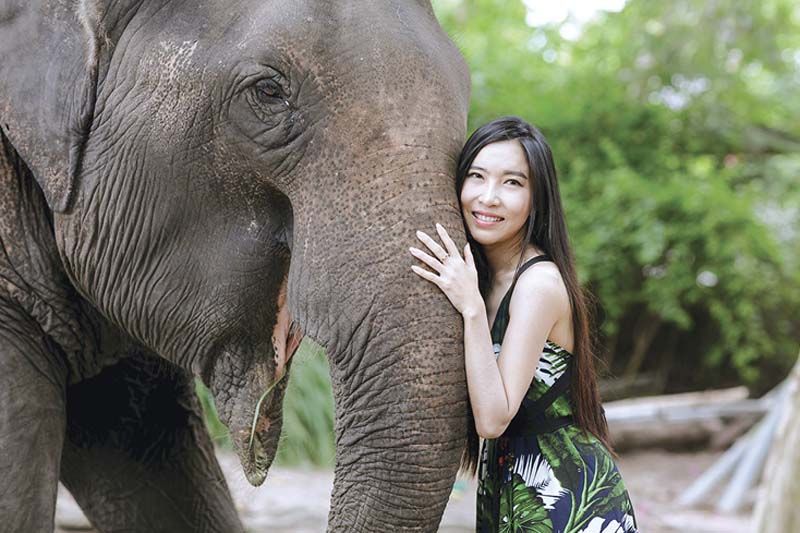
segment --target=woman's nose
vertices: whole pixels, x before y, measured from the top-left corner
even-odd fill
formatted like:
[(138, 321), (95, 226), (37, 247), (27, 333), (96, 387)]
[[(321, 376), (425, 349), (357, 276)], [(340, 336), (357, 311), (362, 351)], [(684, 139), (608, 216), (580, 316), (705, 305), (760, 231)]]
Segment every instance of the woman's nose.
[(483, 204), (489, 206), (496, 205), (497, 201), (497, 197), (496, 192), (494, 187), (490, 186), (485, 189), (479, 197), (479, 201)]

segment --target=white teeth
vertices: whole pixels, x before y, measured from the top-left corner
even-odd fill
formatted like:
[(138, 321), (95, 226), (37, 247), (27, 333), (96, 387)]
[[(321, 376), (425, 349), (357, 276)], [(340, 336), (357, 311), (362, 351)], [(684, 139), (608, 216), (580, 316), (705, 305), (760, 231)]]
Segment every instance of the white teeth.
[(475, 213), (472, 214), (478, 219), (482, 221), (489, 222), (498, 222), (502, 220), (502, 218), (498, 217), (493, 217)]

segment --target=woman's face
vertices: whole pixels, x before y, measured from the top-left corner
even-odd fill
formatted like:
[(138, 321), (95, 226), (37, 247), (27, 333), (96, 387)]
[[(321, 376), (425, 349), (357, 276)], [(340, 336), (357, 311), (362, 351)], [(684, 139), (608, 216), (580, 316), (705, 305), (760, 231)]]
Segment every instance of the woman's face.
[(531, 178), (525, 153), (518, 140), (508, 140), (489, 144), (482, 148), (475, 158), (464, 180), (460, 195), (463, 216), (470, 234), (475, 241), (484, 246), (489, 246), (502, 243), (516, 243), (523, 240), (531, 207)]

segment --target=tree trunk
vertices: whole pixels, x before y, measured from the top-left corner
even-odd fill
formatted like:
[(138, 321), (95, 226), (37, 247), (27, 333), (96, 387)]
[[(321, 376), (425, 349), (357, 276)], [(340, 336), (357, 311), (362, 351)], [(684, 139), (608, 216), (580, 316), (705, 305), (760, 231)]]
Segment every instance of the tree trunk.
[(640, 318), (636, 321), (633, 348), (631, 355), (624, 373), (624, 377), (630, 379), (637, 375), (647, 355), (651, 345), (661, 326), (662, 322), (660, 318), (650, 313), (643, 313)]
[(754, 530), (763, 533), (782, 533), (792, 531), (800, 531), (800, 508), (797, 504), (800, 499), (800, 357), (789, 379), (784, 410), (777, 434), (774, 439), (765, 474), (754, 514)]

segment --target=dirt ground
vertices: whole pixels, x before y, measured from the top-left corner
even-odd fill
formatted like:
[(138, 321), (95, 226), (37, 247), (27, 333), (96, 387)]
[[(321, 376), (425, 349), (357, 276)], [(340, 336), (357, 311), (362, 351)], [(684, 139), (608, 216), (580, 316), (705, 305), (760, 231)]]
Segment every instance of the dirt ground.
[[(720, 515), (710, 509), (678, 509), (670, 503), (718, 457), (719, 453), (704, 452), (690, 453), (673, 453), (657, 450), (626, 453), (618, 463), (632, 498), (641, 533), (749, 533), (749, 508), (739, 515)], [(219, 452), (219, 458), (244, 524), (250, 533), (308, 533), (325, 531), (333, 475), (331, 471), (277, 468), (272, 469), (263, 487), (253, 488), (245, 480), (236, 457), (228, 452)], [(438, 531), (442, 533), (470, 532), (474, 529), (475, 481), (458, 479)], [(93, 531), (66, 490), (60, 487), (56, 518), (57, 532), (76, 531)]]

